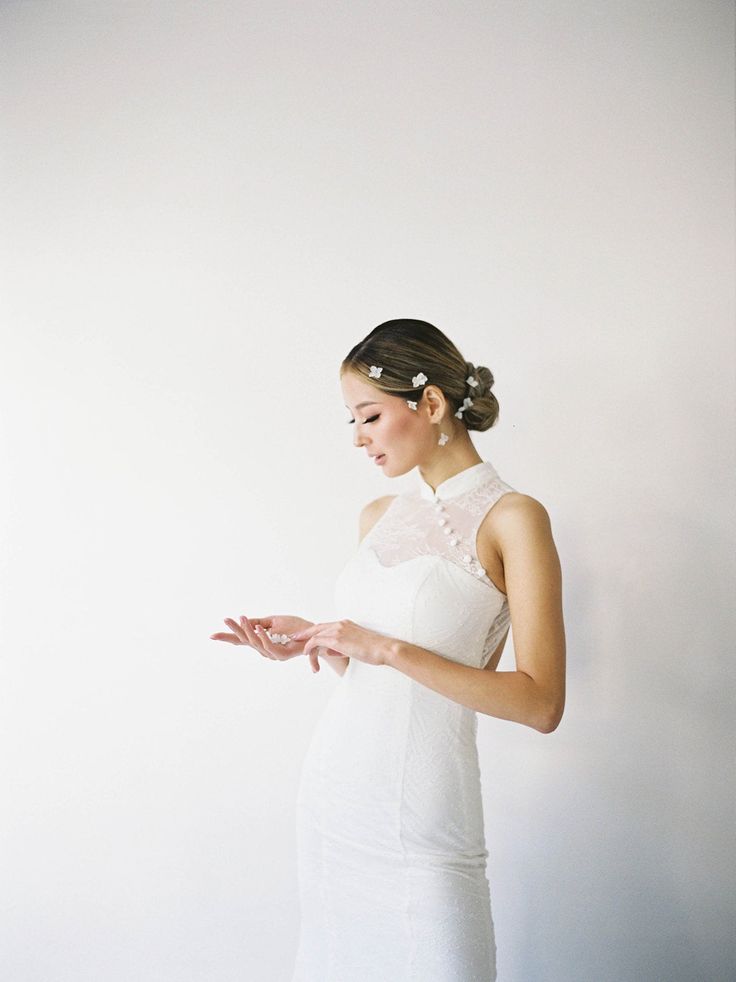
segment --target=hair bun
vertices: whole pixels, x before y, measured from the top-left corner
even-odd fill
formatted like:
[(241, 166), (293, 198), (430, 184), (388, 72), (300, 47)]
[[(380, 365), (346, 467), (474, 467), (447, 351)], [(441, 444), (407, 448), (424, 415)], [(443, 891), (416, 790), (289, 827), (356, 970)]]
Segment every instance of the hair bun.
[(478, 386), (472, 386), (466, 380), (466, 388), (469, 389), (471, 395), (483, 396), (488, 395), (495, 381), (492, 372), (485, 366), (480, 365), (476, 366), (471, 362), (466, 361), (466, 379), (472, 377), (478, 381)]

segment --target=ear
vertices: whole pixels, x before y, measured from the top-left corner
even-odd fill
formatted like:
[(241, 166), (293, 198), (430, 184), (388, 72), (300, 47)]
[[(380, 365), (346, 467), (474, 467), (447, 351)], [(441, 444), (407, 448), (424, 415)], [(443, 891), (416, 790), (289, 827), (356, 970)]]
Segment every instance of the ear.
[(439, 387), (433, 385), (425, 386), (424, 393), (430, 412), (429, 419), (431, 423), (440, 423), (444, 415), (447, 402), (443, 393)]

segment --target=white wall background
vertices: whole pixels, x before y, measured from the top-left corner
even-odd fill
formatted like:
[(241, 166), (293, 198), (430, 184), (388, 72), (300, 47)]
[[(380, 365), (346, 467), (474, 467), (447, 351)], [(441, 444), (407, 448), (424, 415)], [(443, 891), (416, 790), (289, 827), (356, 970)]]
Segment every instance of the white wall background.
[[(414, 485), (415, 474), (390, 483), (352, 447), (338, 381), (339, 360), (376, 324), (396, 315), (426, 318), (448, 332), (468, 358), (494, 370), (502, 417), (475, 445), (509, 483), (547, 506), (563, 566), (569, 673), (566, 717), (551, 735), (485, 716), (478, 723), (500, 982), (690, 982), (733, 977), (734, 655), (733, 9), (716, 0), (341, 3), (5, 2), (2, 6), (2, 336), (0, 382), (1, 787), (0, 966), (7, 982), (288, 982), (298, 937), (294, 805), (301, 761), (318, 715), (340, 679), (326, 667), (314, 677), (303, 660), (280, 664), (208, 639), (226, 616), (287, 612), (331, 620), (333, 579), (356, 545), (358, 511), (369, 498)], [(515, 667), (509, 645), (500, 668)]]

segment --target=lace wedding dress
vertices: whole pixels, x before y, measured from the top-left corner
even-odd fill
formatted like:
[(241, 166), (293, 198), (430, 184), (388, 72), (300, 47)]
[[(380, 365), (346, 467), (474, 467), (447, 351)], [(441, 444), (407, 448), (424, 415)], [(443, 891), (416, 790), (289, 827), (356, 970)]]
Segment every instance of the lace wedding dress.
[[(496, 979), (496, 950), (488, 880), (475, 713), (388, 666), (370, 665), (352, 658), (317, 724), (304, 761), (297, 802), (297, 836), (301, 929), (292, 982), (490, 982)], [(487, 512), (511, 487), (501, 480), (491, 463), (484, 460), (448, 478), (435, 491), (419, 477), (419, 489), (397, 495), (340, 573), (335, 588), (336, 616), (430, 650), (450, 660), (478, 668), (485, 666), (510, 624), (507, 599), (488, 578), (476, 555), (476, 533)]]

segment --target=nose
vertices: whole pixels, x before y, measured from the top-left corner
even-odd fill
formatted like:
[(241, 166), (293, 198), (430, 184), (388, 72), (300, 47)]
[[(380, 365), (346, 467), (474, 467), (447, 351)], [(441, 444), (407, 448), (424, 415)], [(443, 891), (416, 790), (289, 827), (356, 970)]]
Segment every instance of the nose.
[(354, 429), (355, 429), (353, 442), (355, 447), (362, 447), (365, 443), (365, 438), (360, 426), (357, 422), (354, 425)]

